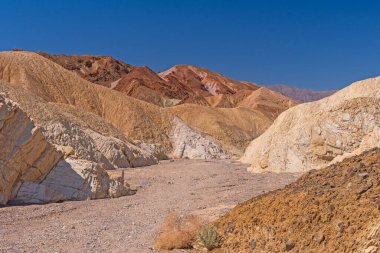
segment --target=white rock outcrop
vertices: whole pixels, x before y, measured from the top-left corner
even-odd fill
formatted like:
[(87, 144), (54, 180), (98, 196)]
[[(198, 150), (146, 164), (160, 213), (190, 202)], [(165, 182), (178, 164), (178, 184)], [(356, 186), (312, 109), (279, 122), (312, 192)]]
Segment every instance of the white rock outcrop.
[(252, 141), (241, 159), (242, 162), (251, 164), (249, 171), (254, 172), (300, 172), (323, 167), (341, 160), (345, 157), (357, 154), (380, 145), (380, 77), (357, 82), (327, 98), (315, 102), (298, 105), (282, 113), (268, 130), (258, 138)]
[(201, 159), (213, 159), (217, 158), (221, 159), (225, 159), (230, 158), (220, 145), (211, 137), (201, 133), (195, 130), (188, 125), (178, 117), (174, 117), (173, 122), (173, 130), (171, 138), (173, 145), (173, 157), (178, 158)]
[(8, 100), (0, 96), (0, 144), (1, 148), (0, 157), (0, 204), (6, 204), (8, 200), (14, 196), (22, 182), (31, 181), (38, 181), (43, 179), (50, 171), (53, 167), (61, 158), (62, 154), (55, 149), (54, 146), (47, 142), (39, 129), (37, 129), (33, 123), (24, 112), (21, 111), (15, 104)]
[(15, 197), (12, 201), (14, 203), (41, 203), (54, 202), (66, 200), (78, 200), (95, 199), (111, 197), (119, 197), (128, 194), (129, 188), (124, 183), (123, 178), (111, 179), (105, 170), (101, 168), (98, 164), (89, 161), (78, 159), (68, 158), (60, 161), (50, 172), (45, 179), (40, 182), (26, 182), (21, 185)]
[(79, 200), (121, 196), (129, 194), (129, 186), (124, 183), (124, 177), (111, 178), (106, 171), (100, 164), (86, 160), (73, 158), (73, 148), (69, 147), (61, 147), (63, 151), (59, 151), (43, 134), (39, 128), (35, 126), (33, 121), (13, 102), (1, 96), (0, 97), (0, 145), (1, 149), (0, 156), (0, 205), (7, 204), (9, 201), (13, 203), (44, 203), (68, 200)]

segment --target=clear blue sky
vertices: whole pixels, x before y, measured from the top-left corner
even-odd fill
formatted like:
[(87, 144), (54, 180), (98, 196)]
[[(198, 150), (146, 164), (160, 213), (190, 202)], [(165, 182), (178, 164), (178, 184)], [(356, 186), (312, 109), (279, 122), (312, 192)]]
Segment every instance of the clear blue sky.
[(260, 84), (275, 84), (282, 83), (303, 88), (322, 89), (338, 89), (358, 79), (380, 75), (380, 1), (343, 1), (335, 0), (325, 1), (293, 0), (232, 1), (217, 0), (213, 1), (161, 0), (120, 1), (82, 0), (31, 0), (27, 1), (9, 0), (2, 0), (0, 4), (0, 50), (8, 50), (14, 48), (45, 51), (49, 53), (110, 55), (135, 65), (146, 65), (157, 71), (162, 70), (176, 64), (190, 64), (206, 67), (236, 79), (256, 82)]

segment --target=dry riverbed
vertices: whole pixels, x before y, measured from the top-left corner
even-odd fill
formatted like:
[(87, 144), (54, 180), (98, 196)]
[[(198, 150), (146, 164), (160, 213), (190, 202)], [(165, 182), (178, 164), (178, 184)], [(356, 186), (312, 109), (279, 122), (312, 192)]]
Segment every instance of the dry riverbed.
[(227, 212), (237, 204), (265, 192), (280, 188), (296, 180), (301, 175), (297, 174), (251, 174), (246, 171), (247, 166), (238, 162), (229, 160), (175, 160), (174, 162), (164, 161), (160, 165), (125, 170), (125, 179), (133, 186), (137, 186), (138, 190), (135, 195), (114, 199), (95, 200), (79, 202), (69, 202), (43, 205), (11, 206), (0, 208), (0, 252), (129, 252), (133, 253), (156, 252), (151, 247), (156, 232), (166, 215), (171, 211), (175, 211), (182, 215), (193, 214), (198, 214), (205, 219), (212, 220)]

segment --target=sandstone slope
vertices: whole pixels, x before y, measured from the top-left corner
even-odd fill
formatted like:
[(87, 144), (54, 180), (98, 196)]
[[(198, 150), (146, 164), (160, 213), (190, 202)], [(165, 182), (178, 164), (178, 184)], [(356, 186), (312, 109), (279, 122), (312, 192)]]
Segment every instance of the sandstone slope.
[(342, 159), (342, 157), (360, 153), (365, 150), (378, 146), (380, 135), (380, 118), (379, 114), (380, 90), (380, 78), (378, 77), (357, 82), (327, 98), (315, 102), (298, 105), (282, 113), (265, 133), (253, 141), (246, 150), (240, 161), (251, 164), (250, 170), (254, 172), (274, 171), (296, 172), (319, 168)]
[(337, 91), (318, 91), (307, 89), (300, 89), (298, 88), (285, 85), (273, 85), (271, 86), (266, 86), (270, 89), (280, 93), (292, 99), (293, 99), (299, 103), (311, 102), (316, 101), (331, 95)]
[[(161, 108), (145, 102), (132, 98), (121, 93), (89, 82), (49, 60), (37, 54), (29, 52), (0, 52), (0, 79), (15, 86), (19, 86), (27, 90), (46, 102), (69, 105), (88, 113), (95, 114), (109, 122), (124, 135), (132, 140), (140, 140), (147, 144), (143, 146), (154, 152), (171, 156), (174, 150), (180, 148), (172, 145), (180, 145), (182, 148), (189, 149), (184, 153), (191, 154), (194, 147), (191, 143), (193, 140), (185, 138), (174, 142), (172, 136), (173, 136), (179, 121), (174, 114)], [(220, 157), (227, 157), (219, 143), (215, 141), (210, 141), (213, 137), (208, 137), (209, 142), (204, 142), (205, 146), (203, 150), (219, 150), (222, 152), (211, 154), (205, 153), (203, 158)], [(206, 136), (191, 128), (185, 128), (194, 131), (197, 136)], [(197, 157), (199, 157), (199, 150), (193, 150)]]
[(7, 204), (9, 200), (13, 203), (41, 203), (54, 202), (66, 200), (79, 200), (101, 198), (112, 196), (115, 197), (128, 194), (128, 186), (124, 184), (124, 179), (111, 179), (103, 168), (96, 164), (89, 161), (70, 158), (70, 154), (61, 152), (52, 144), (46, 139), (40, 129), (36, 127), (30, 118), (13, 102), (0, 95), (0, 129), (1, 133), (0, 142), (2, 149), (0, 160), (1, 161), (0, 172), (0, 205)]
[(342, 162), (317, 171), (312, 171), (293, 183), (282, 189), (255, 198), (239, 205), (225, 216), (219, 219), (216, 223), (219, 232), (222, 236), (222, 252), (313, 252), (317, 253), (328, 252), (369, 252), (373, 253), (380, 252), (380, 149), (375, 149), (358, 156), (347, 159)]

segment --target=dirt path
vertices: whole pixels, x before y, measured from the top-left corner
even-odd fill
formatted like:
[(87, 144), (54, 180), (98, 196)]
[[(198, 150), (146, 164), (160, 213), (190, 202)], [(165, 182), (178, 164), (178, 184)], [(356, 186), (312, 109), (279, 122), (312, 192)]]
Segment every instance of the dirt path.
[(245, 171), (246, 165), (232, 161), (177, 160), (173, 162), (165, 161), (158, 165), (142, 168), (126, 170), (125, 176), (130, 184), (140, 186), (138, 191), (135, 195), (114, 199), (110, 199), (42, 205), (15, 206), (0, 208), (0, 252), (143, 252), (156, 252), (150, 249), (155, 232), (169, 211), (174, 210), (181, 214), (196, 213), (207, 219), (213, 219), (233, 208), (236, 204), (249, 199), (264, 192), (279, 188), (295, 180), (300, 175), (292, 174), (251, 174)]

